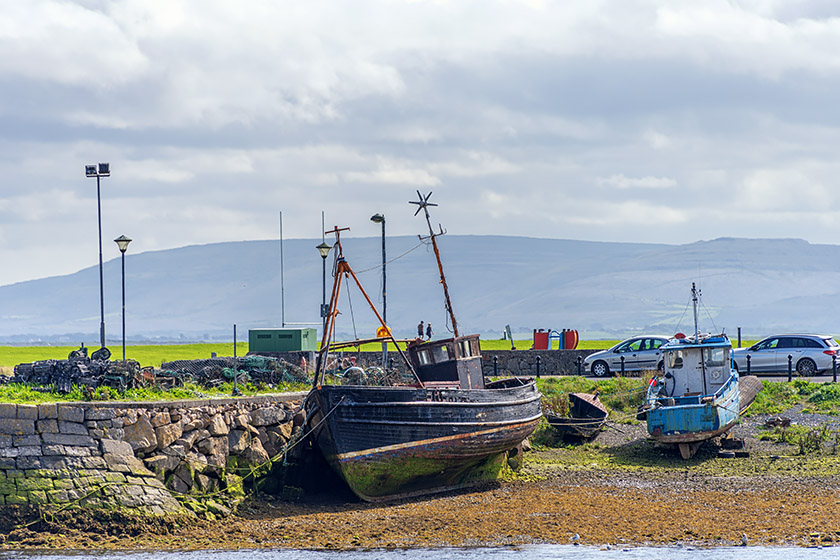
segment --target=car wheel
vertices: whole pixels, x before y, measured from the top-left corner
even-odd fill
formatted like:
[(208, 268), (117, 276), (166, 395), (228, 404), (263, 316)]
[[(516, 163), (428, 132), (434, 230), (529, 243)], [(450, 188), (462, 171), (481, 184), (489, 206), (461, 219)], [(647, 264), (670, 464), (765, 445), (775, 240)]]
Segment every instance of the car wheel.
[(609, 367), (604, 361), (599, 360), (593, 363), (591, 367), (591, 374), (597, 377), (601, 377), (608, 376), (610, 372)]
[(816, 374), (816, 365), (814, 361), (809, 358), (802, 358), (796, 365), (796, 369), (797, 373), (801, 376), (806, 376), (810, 377)]

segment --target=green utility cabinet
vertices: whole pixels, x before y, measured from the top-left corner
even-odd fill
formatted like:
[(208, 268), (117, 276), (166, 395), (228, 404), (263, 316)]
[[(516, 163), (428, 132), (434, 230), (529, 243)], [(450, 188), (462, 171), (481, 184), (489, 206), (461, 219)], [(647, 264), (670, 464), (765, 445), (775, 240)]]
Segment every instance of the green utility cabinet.
[(263, 329), (249, 329), (249, 353), (270, 352), (316, 351), (317, 345), (317, 331), (313, 328), (263, 328)]

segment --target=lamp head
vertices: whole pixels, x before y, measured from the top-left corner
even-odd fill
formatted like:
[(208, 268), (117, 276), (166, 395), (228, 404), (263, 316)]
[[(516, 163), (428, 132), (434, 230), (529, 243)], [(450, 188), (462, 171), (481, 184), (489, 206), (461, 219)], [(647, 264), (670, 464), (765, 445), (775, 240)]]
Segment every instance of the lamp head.
[(370, 218), (372, 222), (377, 223), (385, 223), (385, 219), (384, 215), (383, 215), (379, 213), (375, 214)]
[(332, 248), (332, 246), (323, 241), (315, 247), (319, 252), (320, 256), (324, 259), (326, 259), (329, 253)]
[(122, 235), (114, 240), (117, 244), (121, 253), (125, 253), (129, 244), (133, 240), (123, 235)]

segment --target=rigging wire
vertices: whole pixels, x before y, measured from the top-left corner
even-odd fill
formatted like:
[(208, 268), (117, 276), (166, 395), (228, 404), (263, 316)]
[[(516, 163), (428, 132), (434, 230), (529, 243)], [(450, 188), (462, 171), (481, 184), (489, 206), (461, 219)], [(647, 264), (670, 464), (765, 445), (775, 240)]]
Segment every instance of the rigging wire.
[[(426, 243), (421, 242), (416, 245), (407, 251), (398, 256), (386, 261), (385, 264), (390, 264), (404, 257)], [(383, 265), (381, 263), (374, 266), (360, 271), (356, 271), (357, 276), (358, 275), (375, 270), (381, 269)]]
[(357, 331), (354, 314), (350, 292), (350, 288), (349, 279), (347, 274), (345, 274), (346, 281), (348, 288), (344, 291), (346, 291), (349, 308), (350, 309), (351, 321), (353, 328), (354, 338), (358, 340), (358, 336)]

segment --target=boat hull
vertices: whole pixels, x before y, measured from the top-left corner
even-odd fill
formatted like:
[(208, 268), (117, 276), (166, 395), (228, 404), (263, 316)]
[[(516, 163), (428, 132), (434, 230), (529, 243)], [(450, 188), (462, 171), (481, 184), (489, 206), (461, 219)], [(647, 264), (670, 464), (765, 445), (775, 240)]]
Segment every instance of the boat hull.
[(355, 494), (365, 501), (379, 501), (461, 488), (497, 478), (504, 465), (506, 452), (516, 447), (534, 431), (541, 417), (540, 396), (533, 382), (529, 381), (523, 385), (496, 389), (426, 389), (395, 387), (324, 386), (314, 389), (310, 397), (312, 412), (310, 422), (317, 445), (333, 469), (344, 479)]
[(727, 385), (717, 394), (712, 397), (680, 397), (669, 399), (652, 399), (658, 404), (645, 412), (648, 432), (653, 439), (663, 443), (689, 443), (705, 441), (723, 434), (737, 423), (739, 416), (739, 387), (737, 377), (733, 377)]

